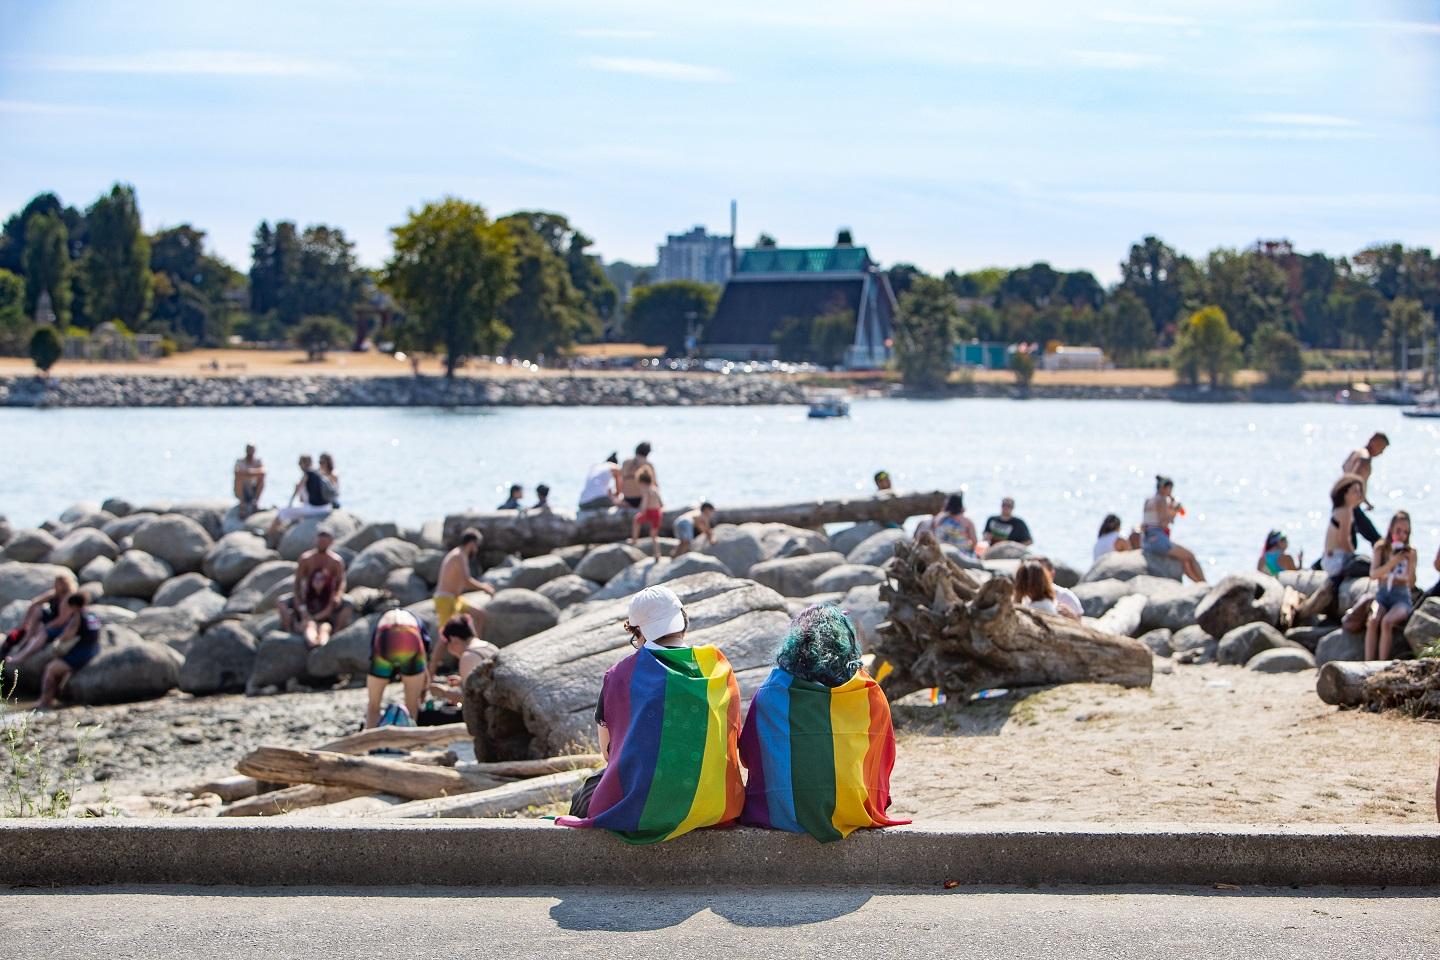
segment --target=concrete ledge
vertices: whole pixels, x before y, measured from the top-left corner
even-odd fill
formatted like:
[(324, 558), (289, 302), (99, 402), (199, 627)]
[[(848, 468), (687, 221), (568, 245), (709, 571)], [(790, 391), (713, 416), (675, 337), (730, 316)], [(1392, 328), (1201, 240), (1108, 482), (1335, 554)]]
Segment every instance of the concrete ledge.
[(546, 822), (507, 820), (391, 821), (306, 821), (287, 818), (283, 821), (104, 820), (74, 821), (0, 820), (0, 885), (191, 884), (296, 885), (373, 885), (377, 884), (682, 886), (839, 884), (933, 886), (949, 879), (984, 885), (1066, 884), (1419, 885), (1440, 885), (1440, 830), (1435, 825), (1250, 827), (1226, 825), (938, 824), (859, 832), (842, 842), (822, 846), (808, 837), (750, 829), (700, 831), (658, 846), (632, 847), (603, 832), (568, 830)]

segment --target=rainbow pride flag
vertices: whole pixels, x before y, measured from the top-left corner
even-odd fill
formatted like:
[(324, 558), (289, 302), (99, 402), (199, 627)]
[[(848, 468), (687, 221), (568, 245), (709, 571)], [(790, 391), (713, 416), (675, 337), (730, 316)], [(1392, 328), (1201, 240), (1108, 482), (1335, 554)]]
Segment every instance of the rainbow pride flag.
[(610, 762), (593, 794), (587, 818), (559, 817), (556, 822), (564, 826), (606, 828), (630, 843), (645, 844), (671, 839), (698, 828), (731, 823), (739, 817), (744, 797), (737, 748), (740, 719), (740, 694), (729, 660), (713, 645), (690, 648), (642, 649), (607, 672), (602, 693), (604, 718), (610, 733)]
[(910, 822), (885, 815), (890, 802), (889, 781), (895, 758), (895, 744), (888, 701), (877, 683), (862, 670), (840, 687), (832, 688), (797, 678), (777, 667), (754, 696), (740, 739), (740, 756), (749, 773), (742, 823), (809, 834), (822, 842), (837, 841), (859, 828), (891, 826)]

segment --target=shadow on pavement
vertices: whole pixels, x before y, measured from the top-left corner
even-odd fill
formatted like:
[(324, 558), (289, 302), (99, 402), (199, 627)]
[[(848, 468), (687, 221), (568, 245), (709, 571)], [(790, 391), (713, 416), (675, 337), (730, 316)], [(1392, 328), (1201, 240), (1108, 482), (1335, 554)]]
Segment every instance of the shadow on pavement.
[(634, 932), (658, 930), (676, 926), (707, 910), (740, 927), (766, 928), (799, 926), (827, 921), (858, 911), (871, 899), (871, 893), (836, 889), (732, 892), (680, 891), (627, 892), (598, 897), (596, 890), (559, 891), (559, 902), (549, 909), (551, 918), (562, 930), (581, 931)]

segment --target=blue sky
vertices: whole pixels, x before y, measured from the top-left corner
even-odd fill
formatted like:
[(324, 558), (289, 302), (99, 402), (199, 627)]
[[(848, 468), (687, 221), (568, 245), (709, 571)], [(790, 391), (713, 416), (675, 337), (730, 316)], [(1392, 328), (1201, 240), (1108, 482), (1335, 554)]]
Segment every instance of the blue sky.
[(356, 241), (362, 261), (378, 265), (389, 254), (388, 230), (418, 203), (450, 193), (483, 203), (494, 214), (533, 208), (561, 210), (593, 237), (605, 258), (650, 262), (665, 235), (698, 224), (725, 230), (730, 198), (739, 200), (742, 243), (767, 230), (787, 245), (827, 244), (844, 225), (883, 262), (912, 261), (931, 271), (1046, 261), (1113, 280), (1128, 244), (1151, 231), (1191, 253), (1283, 235), (1302, 248), (1347, 253), (1380, 239), (1440, 248), (1440, 4), (1301, 2), (857, 2), (589, 3), (348, 0), (112, 3), (0, 0), (0, 210), (8, 213), (45, 188), (82, 207), (117, 179), (136, 184), (148, 229), (189, 221), (207, 232), (222, 255), (248, 269), (250, 236), (260, 219), (337, 223)]

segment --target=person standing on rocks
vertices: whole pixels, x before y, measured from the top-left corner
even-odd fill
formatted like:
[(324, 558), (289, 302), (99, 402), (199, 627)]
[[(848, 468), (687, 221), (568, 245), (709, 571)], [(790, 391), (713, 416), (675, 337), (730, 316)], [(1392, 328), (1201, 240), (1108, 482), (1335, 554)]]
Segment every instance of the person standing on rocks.
[(472, 560), (477, 554), (484, 537), (480, 531), (472, 527), (463, 531), (458, 545), (447, 553), (442, 562), (433, 597), (438, 623), (447, 624), (456, 617), (463, 614), (471, 616), (477, 636), (483, 636), (484, 614), (481, 610), (469, 608), (462, 595), (475, 591), (483, 591), (493, 595), (495, 590), (492, 585), (475, 579), (470, 572)]
[(1348, 455), (1342, 467), (1342, 474), (1353, 474), (1361, 479), (1362, 502), (1356, 506), (1354, 512), (1354, 531), (1374, 547), (1380, 540), (1380, 534), (1364, 510), (1374, 508), (1368, 498), (1368, 484), (1372, 476), (1373, 459), (1384, 453), (1390, 444), (1387, 435), (1381, 432), (1375, 432), (1365, 446), (1354, 450)]
[(81, 669), (99, 654), (102, 627), (98, 617), (85, 609), (87, 597), (78, 591), (65, 599), (68, 619), (62, 631), (55, 639), (57, 650), (65, 650), (47, 665), (42, 678), (42, 692), (37, 705), (42, 711), (58, 707), (58, 696), (72, 675)]
[(265, 482), (265, 469), (262, 461), (257, 457), (255, 444), (246, 444), (244, 457), (235, 461), (233, 489), (238, 503), (238, 511), (241, 518), (249, 517), (258, 510), (260, 498), (263, 494)]
[(1034, 542), (1026, 522), (1014, 514), (1015, 502), (1011, 497), (1002, 498), (1000, 513), (987, 519), (984, 534), (987, 544), (993, 545), (1000, 542), (1013, 542), (1028, 546)]
[(617, 453), (612, 452), (606, 460), (590, 468), (583, 484), (578, 506), (580, 511), (595, 510), (604, 510), (622, 503), (621, 494), (622, 476)]
[(714, 528), (714, 518), (716, 509), (712, 503), (705, 501), (697, 508), (686, 512), (675, 520), (673, 526), (674, 533), (679, 542), (671, 558), (678, 558), (692, 549), (693, 542), (697, 536), (704, 536), (709, 544), (713, 545), (715, 541)]
[(351, 610), (345, 597), (346, 579), (344, 561), (333, 550), (333, 532), (323, 528), (316, 533), (315, 547), (301, 555), (295, 571), (292, 592), (279, 598), (278, 610), (282, 629), (303, 635), (308, 647), (312, 648), (324, 645), (335, 630), (343, 629), (350, 621)]
[(1180, 562), (1184, 573), (1197, 583), (1205, 582), (1204, 574), (1193, 552), (1170, 539), (1170, 526), (1176, 517), (1184, 516), (1184, 506), (1173, 498), (1174, 481), (1170, 478), (1156, 475), (1156, 493), (1145, 501), (1142, 514), (1142, 547), (1144, 551), (1170, 557)]
[(307, 454), (300, 457), (298, 461), (301, 477), (293, 491), (288, 505), (279, 509), (269, 529), (271, 538), (278, 536), (283, 526), (293, 522), (313, 517), (327, 515), (334, 509), (322, 473), (315, 469), (312, 458)]
[(632, 521), (632, 530), (629, 543), (634, 544), (639, 537), (641, 529), (648, 527), (652, 541), (652, 551), (654, 559), (660, 560), (659, 538), (661, 526), (663, 522), (663, 502), (652, 472), (648, 466), (642, 469), (636, 478), (642, 493), (639, 508)]
[(620, 493), (625, 503), (632, 508), (640, 509), (644, 492), (639, 480), (639, 475), (642, 469), (648, 469), (652, 479), (652, 483), (658, 486), (658, 475), (648, 459), (652, 449), (648, 442), (641, 442), (635, 449), (635, 455), (627, 460), (621, 465), (620, 476)]

